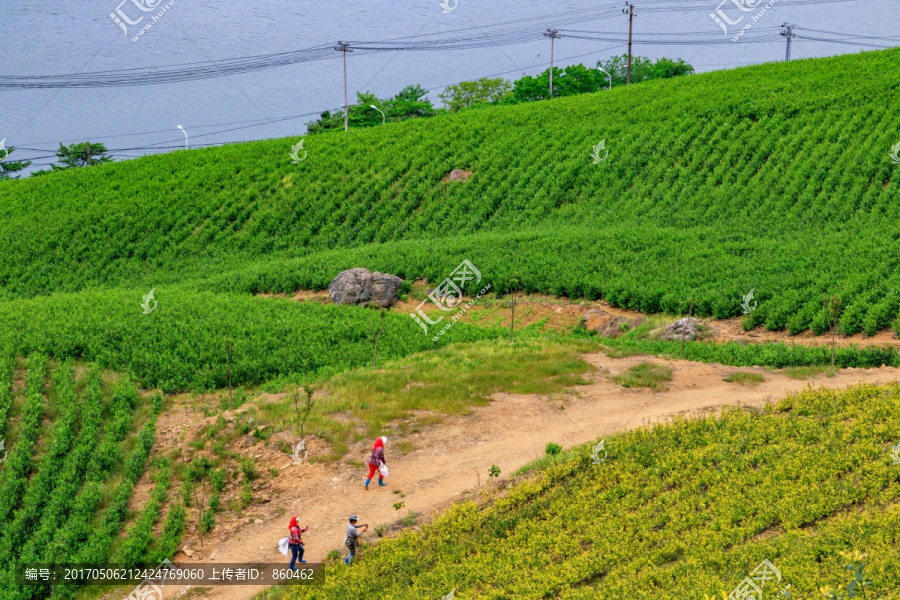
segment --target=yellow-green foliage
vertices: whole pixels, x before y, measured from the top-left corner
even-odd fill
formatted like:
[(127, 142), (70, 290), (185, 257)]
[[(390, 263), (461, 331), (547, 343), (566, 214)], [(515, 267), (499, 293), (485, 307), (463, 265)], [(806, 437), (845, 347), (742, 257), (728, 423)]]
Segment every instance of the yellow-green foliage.
[(640, 598), (659, 600), (722, 598), (766, 558), (782, 572), (781, 586), (764, 590), (772, 598), (788, 583), (794, 600), (820, 599), (820, 587), (846, 585), (849, 578), (841, 552), (868, 553), (869, 598), (900, 599), (900, 557), (895, 553), (900, 536), (900, 465), (892, 465), (891, 446), (900, 440), (900, 384), (888, 387), (860, 386), (843, 391), (807, 390), (757, 412), (727, 410), (722, 417), (686, 420), (606, 438), (607, 460), (594, 466), (587, 448), (580, 448), (481, 506), (471, 502), (459, 504), (418, 532), (409, 532), (364, 550), (349, 571), (343, 564), (324, 570), (321, 585), (293, 591), (290, 599), (373, 598), (407, 599), (440, 598), (456, 588), (456, 598), (531, 599), (546, 598), (624, 600)]

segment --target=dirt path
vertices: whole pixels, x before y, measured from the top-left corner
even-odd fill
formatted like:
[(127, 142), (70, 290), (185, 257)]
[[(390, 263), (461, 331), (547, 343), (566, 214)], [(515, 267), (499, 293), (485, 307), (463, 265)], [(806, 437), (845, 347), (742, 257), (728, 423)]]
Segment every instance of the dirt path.
[[(742, 368), (651, 358), (651, 362), (669, 365), (674, 371), (669, 391), (657, 392), (646, 389), (627, 389), (608, 380), (604, 372), (619, 373), (648, 357), (612, 359), (598, 353), (584, 357), (598, 370), (588, 375), (592, 383), (573, 389), (564, 399), (497, 393), (489, 406), (474, 409), (468, 416), (449, 419), (436, 428), (407, 437), (415, 449), (400, 458), (387, 447), (387, 461), (391, 471), (387, 487), (364, 490), (362, 469), (304, 464), (285, 467), (278, 483), (284, 490), (265, 505), (270, 512), (259, 523), (248, 524), (228, 539), (204, 550), (207, 555), (214, 549), (214, 558), (202, 562), (286, 562), (275, 545), (285, 534), (290, 515), (300, 514), (302, 524), (312, 526), (304, 536), (309, 562), (320, 562), (331, 549), (342, 548), (347, 516), (354, 512), (371, 527), (364, 539), (375, 539), (374, 526), (393, 522), (410, 510), (426, 515), (464, 497), (463, 492), (476, 489), (479, 481), (484, 485), (490, 465), (499, 465), (504, 479), (525, 464), (541, 456), (548, 441), (568, 447), (678, 415), (718, 409), (726, 405), (758, 406), (810, 385), (834, 388), (861, 382), (884, 383), (900, 379), (900, 368), (844, 369), (832, 378), (821, 376), (812, 380), (797, 380), (758, 368)], [(262, 589), (246, 586), (206, 588), (198, 596), (218, 600), (246, 600)], [(766, 381), (752, 387), (721, 381), (737, 370), (761, 372)], [(401, 512), (393, 509), (394, 502), (406, 503)], [(166, 597), (173, 597), (180, 590), (166, 589)], [(191, 562), (180, 552), (174, 561)], [(360, 450), (357, 458), (364, 461), (368, 453)], [(607, 442), (607, 450), (613, 455), (616, 449)], [(275, 516), (280, 507), (287, 511), (281, 516)]]

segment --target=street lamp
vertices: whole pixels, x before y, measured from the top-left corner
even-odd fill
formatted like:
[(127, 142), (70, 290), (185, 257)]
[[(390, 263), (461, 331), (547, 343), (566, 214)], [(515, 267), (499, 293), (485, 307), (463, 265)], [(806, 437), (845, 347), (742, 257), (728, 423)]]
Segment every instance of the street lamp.
[(382, 114), (383, 120), (383, 126), (386, 122), (386, 120), (385, 113), (384, 113), (374, 105), (370, 105), (370, 107)]
[(179, 129), (184, 133), (185, 139), (185, 148), (187, 151), (188, 147), (188, 136), (182, 125), (178, 124), (177, 127)]
[(611, 75), (606, 71), (600, 67), (598, 65), (597, 69), (603, 72), (608, 75), (609, 81), (609, 88), (611, 91)]

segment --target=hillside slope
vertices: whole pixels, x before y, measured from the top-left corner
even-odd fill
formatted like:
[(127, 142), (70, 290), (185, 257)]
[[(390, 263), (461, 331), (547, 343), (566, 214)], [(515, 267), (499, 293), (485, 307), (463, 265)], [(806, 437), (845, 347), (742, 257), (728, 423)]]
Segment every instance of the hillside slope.
[[(703, 600), (724, 598), (766, 560), (779, 572), (763, 583), (764, 598), (788, 597), (797, 600), (823, 598), (820, 587), (845, 589), (853, 577), (840, 553), (868, 553), (866, 598), (900, 599), (900, 563), (894, 550), (900, 538), (898, 499), (900, 495), (900, 467), (892, 464), (891, 449), (900, 432), (897, 426), (899, 388), (862, 385), (841, 391), (808, 389), (763, 409), (726, 410), (722, 417), (682, 420), (607, 437), (603, 448), (592, 454), (586, 446), (546, 460), (534, 474), (508, 488), (498, 486), (484, 501), (459, 503), (423, 527), (362, 550), (359, 560), (349, 568), (338, 562), (321, 574), (320, 585), (294, 588), (286, 599), (376, 598), (396, 600), (447, 597), (453, 589), (458, 599), (518, 598)], [(728, 598), (760, 598), (736, 594)]]
[[(10, 298), (76, 290), (95, 285), (199, 282), (212, 276), (216, 289), (251, 291), (324, 285), (342, 268), (361, 265), (390, 270), (408, 278), (427, 276), (438, 281), (463, 258), (471, 258), (500, 290), (516, 275), (527, 290), (598, 298), (647, 312), (684, 310), (693, 294), (698, 314), (737, 315), (741, 297), (754, 287), (761, 305), (751, 318), (772, 328), (823, 328), (820, 299), (826, 293), (841, 293), (851, 314), (846, 326), (859, 329), (867, 316), (877, 328), (886, 327), (900, 310), (900, 298), (887, 292), (896, 286), (895, 252), (900, 235), (900, 192), (888, 151), (900, 134), (900, 86), (892, 75), (900, 68), (900, 49), (839, 57), (772, 64), (649, 83), (590, 95), (462, 113), (439, 118), (309, 137), (305, 162), (293, 166), (287, 152), (295, 139), (273, 140), (155, 156), (0, 185), (0, 295)], [(444, 178), (455, 167), (473, 171), (471, 180), (447, 183)], [(595, 165), (590, 151), (604, 139), (609, 157)]]

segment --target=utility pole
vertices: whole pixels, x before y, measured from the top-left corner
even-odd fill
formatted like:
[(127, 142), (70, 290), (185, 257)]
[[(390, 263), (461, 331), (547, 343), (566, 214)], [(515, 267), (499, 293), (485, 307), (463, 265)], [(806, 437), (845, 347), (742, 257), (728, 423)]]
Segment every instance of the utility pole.
[(790, 25), (786, 22), (781, 25), (781, 27), (786, 29), (780, 33), (780, 35), (786, 37), (786, 54), (785, 61), (790, 61), (791, 47), (791, 39), (797, 36), (793, 33), (793, 29), (797, 26), (795, 25)]
[(348, 44), (339, 41), (337, 47), (336, 45), (335, 50), (343, 52), (343, 62), (344, 84), (344, 127), (345, 131), (348, 131), (349, 125), (349, 109), (348, 98), (347, 75), (347, 53), (352, 51)]
[(550, 69), (549, 74), (549, 90), (550, 98), (553, 98), (553, 77), (554, 55), (554, 45), (555, 39), (562, 37), (558, 33), (558, 29), (548, 29), (543, 35), (551, 39)]
[(627, 71), (626, 84), (631, 84), (632, 60), (632, 29), (634, 13), (634, 4), (626, 1), (627, 9), (623, 9), (623, 13), (629, 15), (629, 26), (628, 49)]

